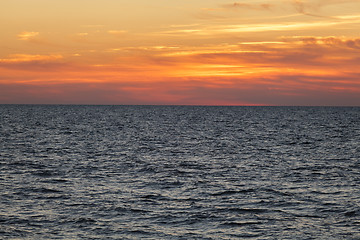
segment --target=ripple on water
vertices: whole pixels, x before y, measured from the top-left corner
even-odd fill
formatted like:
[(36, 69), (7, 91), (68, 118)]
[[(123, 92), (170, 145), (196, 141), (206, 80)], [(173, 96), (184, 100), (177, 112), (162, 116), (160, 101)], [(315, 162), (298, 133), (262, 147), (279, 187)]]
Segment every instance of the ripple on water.
[(0, 230), (0, 238), (11, 239), (359, 239), (360, 214), (359, 209), (360, 184), (358, 141), (360, 143), (359, 108), (275, 107), (120, 106), (42, 106), (0, 105)]

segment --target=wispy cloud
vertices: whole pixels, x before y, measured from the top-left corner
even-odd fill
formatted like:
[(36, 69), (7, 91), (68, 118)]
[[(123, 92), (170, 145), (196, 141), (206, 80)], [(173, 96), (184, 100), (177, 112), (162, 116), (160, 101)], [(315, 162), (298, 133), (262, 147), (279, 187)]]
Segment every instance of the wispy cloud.
[[(83, 57), (71, 58), (73, 62), (61, 65), (65, 61), (61, 55), (38, 55), (16, 54), (0, 60), (1, 75), (0, 80), (0, 95), (9, 102), (23, 101), (30, 102), (38, 102), (74, 103), (155, 104), (263, 104), (280, 105), (284, 103), (294, 105), (309, 105), (314, 104), (341, 105), (360, 104), (360, 71), (357, 66), (360, 60), (360, 38), (336, 37), (295, 36), (278, 38), (274, 41), (247, 41), (231, 44), (206, 45), (194, 47), (179, 45), (160, 45), (114, 49), (102, 53), (96, 52), (92, 53), (94, 59), (99, 56), (98, 62), (85, 63)], [(25, 91), (16, 84), (32, 89), (31, 93)], [(21, 95), (23, 98), (15, 98), (13, 94)], [(109, 58), (103, 59), (107, 53)]]
[(281, 39), (285, 42), (298, 43), (308, 46), (319, 46), (336, 47), (336, 49), (343, 48), (347, 48), (360, 49), (360, 38), (354, 38), (338, 37), (332, 36), (324, 37), (302, 36), (295, 36), (293, 37), (283, 38)]
[(354, 1), (348, 0), (315, 0), (311, 1), (301, 0), (291, 0), (291, 2), (296, 10), (298, 12), (302, 14), (315, 17), (326, 18), (333, 18), (335, 17), (319, 13), (321, 9), (327, 6), (332, 5), (336, 5), (348, 3), (354, 3)]
[[(54, 72), (63, 67), (64, 63), (63, 61), (64, 57), (59, 54), (42, 55), (22, 54), (11, 54), (8, 58), (4, 58), (0, 59), (0, 68), (5, 69), (12, 69), (24, 71), (35, 72), (41, 74), (41, 72), (53, 71)], [(16, 72), (11, 75), (15, 76), (19, 73)]]
[(273, 6), (272, 4), (266, 3), (259, 3), (261, 4), (254, 3), (250, 3), (237, 2), (229, 4), (224, 4), (220, 6), (224, 9), (231, 9), (235, 10), (238, 9), (244, 9), (261, 10), (270, 10)]
[(343, 16), (332, 19), (312, 21), (285, 22), (279, 23), (253, 23), (249, 24), (227, 25), (205, 25), (200, 27), (196, 26), (192, 28), (185, 28), (183, 29), (179, 28), (173, 29), (166, 31), (161, 32), (160, 34), (178, 35), (184, 34), (193, 35), (211, 35), (215, 36), (219, 34), (234, 33), (268, 32), (281, 31), (309, 30), (313, 29), (322, 28), (327, 28), (333, 26), (338, 26), (348, 24), (356, 23), (360, 23), (360, 16), (354, 15), (350, 17)]
[(3, 63), (16, 63), (27, 62), (46, 61), (53, 61), (61, 59), (63, 59), (63, 56), (58, 54), (50, 55), (40, 55), (22, 54), (13, 54), (8, 57), (9, 58), (0, 59), (0, 62)]
[[(311, 0), (313, 1), (305, 0), (284, 0), (282, 1), (274, 1), (270, 2), (268, 1), (258, 2), (260, 1), (255, 2), (241, 1), (219, 5), (218, 7), (208, 8), (202, 8), (202, 13), (198, 16), (208, 16), (208, 18), (214, 17), (213, 19), (219, 18), (219, 16), (214, 14), (216, 11), (217, 13), (231, 10), (234, 11), (250, 11), (248, 10), (260, 11), (264, 10), (273, 12), (274, 11), (279, 11), (284, 8), (284, 4), (292, 6), (295, 11), (300, 14), (313, 17), (334, 19), (335, 17), (330, 14), (323, 11), (327, 6), (335, 5), (348, 4), (357, 4), (350, 0)], [(226, 18), (223, 15), (222, 18)]]
[[(57, 42), (57, 40), (50, 40), (43, 36), (44, 35), (39, 32), (29, 31), (25, 31), (18, 34), (17, 33), (17, 38), (18, 40), (33, 44), (35, 44), (45, 46), (58, 47), (59, 45)], [(48, 36), (52, 34), (47, 33)]]
[(39, 32), (30, 32), (24, 31), (26, 32), (22, 32), (17, 35), (18, 39), (21, 40), (25, 41), (34, 40), (39, 34)]
[(240, 10), (247, 11), (251, 10), (258, 11), (268, 10), (274, 9), (275, 5), (267, 3), (259, 3), (237, 2), (233, 2), (235, 3), (230, 3), (218, 5), (217, 7), (207, 8), (202, 8), (200, 12), (196, 15), (197, 18), (202, 19), (223, 20), (227, 18), (227, 12), (232, 11), (236, 12), (237, 11), (242, 11)]

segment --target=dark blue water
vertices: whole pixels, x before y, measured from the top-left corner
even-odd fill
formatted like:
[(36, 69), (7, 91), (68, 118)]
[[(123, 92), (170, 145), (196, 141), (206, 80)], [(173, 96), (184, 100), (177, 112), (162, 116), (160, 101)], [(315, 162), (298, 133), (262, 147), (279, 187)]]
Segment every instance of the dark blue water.
[(360, 239), (360, 108), (302, 107), (201, 107), (179, 106), (61, 106), (1, 105), (0, 113), (0, 239)]

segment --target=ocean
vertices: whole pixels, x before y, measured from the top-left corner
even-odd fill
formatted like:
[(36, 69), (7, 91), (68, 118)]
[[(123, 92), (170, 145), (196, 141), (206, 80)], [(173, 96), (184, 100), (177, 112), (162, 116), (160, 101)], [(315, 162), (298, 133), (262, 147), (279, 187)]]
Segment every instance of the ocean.
[(360, 239), (360, 107), (236, 107), (186, 106), (87, 106), (65, 105), (0, 105), (0, 239)]

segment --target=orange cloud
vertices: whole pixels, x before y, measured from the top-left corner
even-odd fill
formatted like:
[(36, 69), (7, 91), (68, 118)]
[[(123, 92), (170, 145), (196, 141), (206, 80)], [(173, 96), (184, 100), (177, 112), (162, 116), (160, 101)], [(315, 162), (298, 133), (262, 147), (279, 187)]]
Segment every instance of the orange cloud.
[(39, 55), (21, 54), (13, 54), (9, 56), (9, 58), (1, 59), (0, 58), (0, 63), (17, 63), (26, 62), (45, 61), (51, 61), (58, 60), (63, 58), (63, 56), (58, 54), (56, 55)]
[[(0, 60), (1, 73), (0, 78), (2, 102), (31, 103), (71, 103), (124, 104), (195, 104), (218, 105), (355, 105), (360, 104), (360, 87), (359, 52), (360, 38), (321, 37), (300, 37), (282, 38), (272, 42), (246, 42), (235, 45), (210, 45), (201, 47), (171, 46), (160, 46), (124, 48), (115, 51), (93, 52), (91, 56), (79, 56), (70, 60), (60, 55), (34, 55), (18, 54)], [(94, 61), (88, 62), (83, 60), (90, 58)]]
[(263, 33), (291, 31), (303, 31), (324, 28), (337, 27), (346, 25), (351, 24), (356, 24), (360, 23), (360, 15), (354, 15), (350, 16), (337, 16), (320, 20), (312, 21), (293, 21), (276, 23), (272, 22), (260, 23), (227, 24), (209, 25), (195, 26), (180, 28), (172, 28), (168, 30), (158, 33), (161, 34), (171, 36), (186, 36), (190, 37), (197, 36), (201, 36), (210, 37), (232, 35), (238, 33)]
[(19, 40), (27, 41), (35, 39), (39, 34), (39, 32), (22, 32), (17, 35), (17, 36)]
[(0, 59), (0, 69), (2, 69), (2, 73), (0, 76), (8, 73), (8, 76), (19, 76), (19, 81), (23, 81), (22, 75), (24, 75), (23, 71), (32, 72), (36, 74), (41, 75), (45, 72), (57, 72), (61, 69), (66, 65), (63, 61), (63, 56), (58, 54), (46, 55), (17, 54), (13, 54), (6, 58)]
[(40, 35), (40, 32), (33, 32), (25, 31), (18, 34), (17, 33), (17, 38), (18, 40), (30, 43), (39, 45), (44, 46), (58, 47), (59, 45), (56, 40), (50, 41)]

